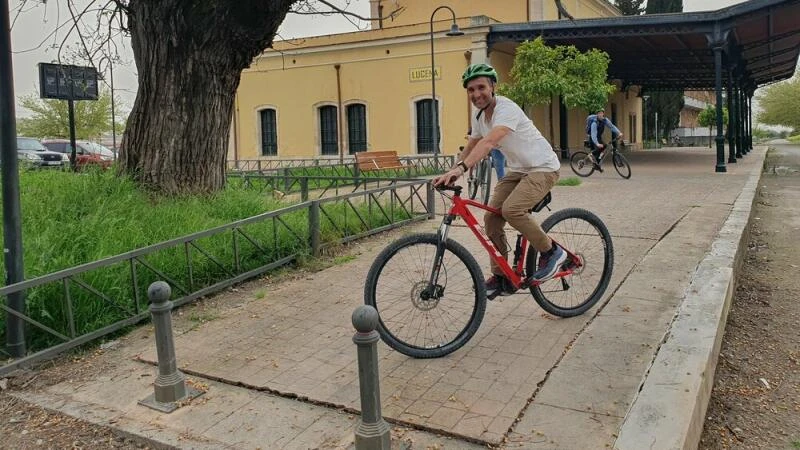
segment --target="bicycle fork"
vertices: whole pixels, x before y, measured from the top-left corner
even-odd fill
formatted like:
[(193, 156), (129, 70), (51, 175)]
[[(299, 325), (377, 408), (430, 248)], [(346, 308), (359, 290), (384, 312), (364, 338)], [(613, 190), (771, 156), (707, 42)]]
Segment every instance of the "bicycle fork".
[(447, 214), (444, 218), (437, 232), (437, 245), (428, 285), (421, 293), (422, 300), (435, 300), (441, 298), (444, 293), (444, 287), (438, 284), (438, 282), (443, 260), (449, 227), (452, 223), (454, 216)]

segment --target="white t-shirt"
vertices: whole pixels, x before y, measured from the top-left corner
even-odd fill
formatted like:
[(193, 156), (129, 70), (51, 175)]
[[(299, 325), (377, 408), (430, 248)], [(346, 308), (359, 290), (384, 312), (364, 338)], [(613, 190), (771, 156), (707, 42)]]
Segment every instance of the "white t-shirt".
[(496, 96), (496, 102), (492, 116), (491, 121), (487, 120), (485, 113), (481, 115), (480, 119), (476, 119), (476, 114), (472, 114), (472, 138), (481, 138), (487, 136), (492, 128), (503, 125), (513, 131), (506, 135), (499, 143), (498, 148), (506, 158), (506, 164), (510, 171), (523, 172), (542, 172), (559, 171), (560, 163), (550, 144), (542, 135), (520, 107), (508, 98), (501, 96)]

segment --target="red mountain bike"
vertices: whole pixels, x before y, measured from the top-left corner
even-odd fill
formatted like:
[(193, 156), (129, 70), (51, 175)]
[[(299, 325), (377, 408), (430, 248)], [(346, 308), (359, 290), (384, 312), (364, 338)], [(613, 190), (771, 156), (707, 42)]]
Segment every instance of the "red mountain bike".
[[(474, 207), (500, 214), (499, 210), (460, 196), (462, 188), (458, 185), (436, 188), (453, 202), (436, 233), (410, 235), (391, 243), (377, 256), (368, 273), (365, 285), (365, 303), (376, 308), (379, 314), (378, 332), (386, 344), (405, 355), (417, 358), (434, 358), (449, 354), (466, 344), (477, 331), (484, 315), (487, 301), (483, 272), (473, 256), (462, 245), (448, 238), (449, 226), (458, 218), (462, 219), (489, 254), (498, 264), (516, 289), (529, 289), (537, 303), (546, 311), (560, 317), (576, 316), (590, 309), (603, 295), (609, 283), (613, 266), (613, 245), (607, 228), (597, 216), (585, 209), (571, 208), (555, 212), (541, 224), (544, 231), (567, 252), (568, 258), (553, 278), (542, 282), (529, 278), (537, 269), (538, 253), (521, 234), (517, 236), (513, 264), (508, 263), (485, 234), (468, 207)], [(531, 208), (530, 212), (537, 212), (548, 206), (552, 197), (549, 192), (546, 197)], [(454, 192), (451, 197), (445, 191)]]

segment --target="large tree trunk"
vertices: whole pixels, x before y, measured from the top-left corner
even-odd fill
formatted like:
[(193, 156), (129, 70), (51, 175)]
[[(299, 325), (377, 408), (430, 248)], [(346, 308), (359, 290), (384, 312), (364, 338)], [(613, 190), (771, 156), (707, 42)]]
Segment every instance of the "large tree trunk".
[(140, 185), (165, 194), (206, 193), (217, 191), (224, 186), (227, 148), (234, 97), (239, 84), (241, 71), (249, 66), (254, 57), (271, 45), (276, 32), (294, 0), (209, 0), (197, 1), (175, 0), (131, 0), (128, 5), (129, 28), (138, 74), (138, 93), (129, 117), (120, 152), (119, 170), (132, 176)]

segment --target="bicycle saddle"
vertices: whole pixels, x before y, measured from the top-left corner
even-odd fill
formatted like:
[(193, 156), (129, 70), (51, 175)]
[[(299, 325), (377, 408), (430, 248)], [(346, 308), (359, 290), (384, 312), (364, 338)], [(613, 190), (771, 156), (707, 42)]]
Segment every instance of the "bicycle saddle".
[(545, 196), (544, 198), (543, 198), (531, 208), (526, 212), (530, 212), (529, 213), (542, 211), (541, 210), (544, 208), (550, 203), (552, 199), (552, 195), (549, 191)]

